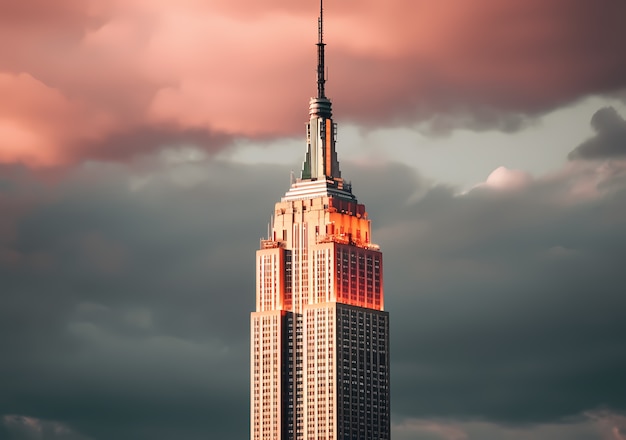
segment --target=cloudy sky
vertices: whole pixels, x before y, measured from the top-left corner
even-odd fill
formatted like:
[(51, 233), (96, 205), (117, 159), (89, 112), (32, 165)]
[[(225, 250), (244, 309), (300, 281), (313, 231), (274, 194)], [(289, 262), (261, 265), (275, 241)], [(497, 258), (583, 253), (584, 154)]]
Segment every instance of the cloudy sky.
[[(315, 93), (317, 1), (262, 0), (0, 0), (0, 440), (82, 440), (247, 439), (249, 316), (254, 307), (254, 255), (274, 207), (302, 162), (309, 97)], [(386, 305), (392, 320), (392, 432), (395, 440), (624, 440), (626, 436), (626, 167), (626, 3), (622, 0), (342, 0), (326, 2), (327, 88), (339, 127), (338, 152), (343, 172), (373, 219), (373, 238), (384, 252)]]

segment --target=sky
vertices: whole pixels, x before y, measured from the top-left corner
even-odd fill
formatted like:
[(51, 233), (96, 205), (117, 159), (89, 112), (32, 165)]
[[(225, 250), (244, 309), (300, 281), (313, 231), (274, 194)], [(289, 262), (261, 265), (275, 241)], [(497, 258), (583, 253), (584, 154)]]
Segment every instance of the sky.
[[(308, 99), (316, 93), (315, 76), (318, 2), (280, 0), (25, 0), (0, 2), (0, 440), (245, 439), (249, 431), (249, 314), (254, 308), (254, 257), (276, 203), (288, 189), (292, 171), (298, 175), (304, 155)], [(337, 149), (343, 174), (372, 219), (372, 239), (383, 249), (386, 305), (391, 317), (392, 435), (395, 440), (626, 440), (626, 124), (626, 4), (621, 0), (386, 0), (325, 1), (327, 89), (339, 127)]]

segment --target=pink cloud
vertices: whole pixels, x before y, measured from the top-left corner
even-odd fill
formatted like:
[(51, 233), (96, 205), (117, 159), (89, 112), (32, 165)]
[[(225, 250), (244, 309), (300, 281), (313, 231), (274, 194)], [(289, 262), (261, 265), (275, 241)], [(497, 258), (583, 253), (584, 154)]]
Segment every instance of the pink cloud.
[(604, 410), (606, 411), (592, 411), (585, 414), (589, 419), (595, 422), (602, 435), (604, 440), (626, 440), (626, 416), (623, 414), (613, 412)]
[[(177, 142), (177, 133), (202, 133), (199, 145), (210, 152), (225, 148), (232, 137), (266, 138), (298, 135), (307, 116), (307, 98), (315, 92), (315, 46), (317, 5), (278, 0), (265, 2), (212, 0), (45, 1), (27, 0), (0, 4), (0, 87), (5, 97), (0, 103), (0, 162), (21, 162), (39, 166), (95, 158), (123, 159), (163, 145), (157, 141), (119, 149), (112, 144), (121, 138), (133, 139), (143, 134), (168, 132), (168, 142)], [(328, 90), (341, 120), (373, 126), (415, 122), (443, 114), (471, 114), (474, 126), (498, 126), (500, 114), (539, 114), (588, 94), (613, 92), (626, 87), (626, 60), (621, 54), (626, 32), (619, 19), (626, 14), (626, 3), (614, 0), (603, 1), (477, 0), (473, 2), (392, 0), (385, 2), (347, 0), (326, 5), (329, 77)]]
[(514, 191), (523, 189), (532, 183), (532, 176), (524, 171), (509, 169), (503, 166), (500, 166), (492, 172), (484, 183), (479, 185), (485, 187), (503, 191)]

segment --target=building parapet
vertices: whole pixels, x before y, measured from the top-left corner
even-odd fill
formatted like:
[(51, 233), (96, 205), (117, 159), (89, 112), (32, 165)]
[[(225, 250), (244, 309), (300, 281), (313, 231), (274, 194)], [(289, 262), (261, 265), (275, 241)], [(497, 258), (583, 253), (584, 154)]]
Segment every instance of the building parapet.
[(356, 246), (361, 248), (379, 251), (380, 250), (380, 246), (376, 244), (363, 242), (365, 241), (356, 238), (351, 234), (347, 234), (334, 234), (318, 235), (316, 238), (316, 243), (330, 243), (332, 242), (342, 244), (346, 244)]
[(272, 249), (277, 248), (284, 247), (284, 242), (272, 240), (265, 239), (261, 239), (260, 242), (260, 249)]

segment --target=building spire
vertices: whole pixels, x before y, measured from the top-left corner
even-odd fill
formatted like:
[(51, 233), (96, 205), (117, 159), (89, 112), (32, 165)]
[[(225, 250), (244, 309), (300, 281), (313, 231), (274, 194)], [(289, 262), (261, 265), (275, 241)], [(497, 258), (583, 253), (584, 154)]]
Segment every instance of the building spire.
[[(320, 12), (318, 20), (318, 35), (317, 50), (318, 54), (317, 73), (317, 96), (310, 99), (309, 104), (309, 121), (307, 125), (307, 151), (302, 169), (301, 180), (314, 180), (328, 181), (338, 188), (343, 189), (343, 183), (335, 149), (336, 135), (336, 125), (332, 119), (332, 107), (330, 99), (325, 96), (325, 73), (324, 54), (325, 44), (323, 40), (323, 0), (320, 0)], [(348, 189), (344, 193), (352, 197)]]
[(309, 109), (309, 114), (327, 118), (331, 118), (332, 115), (331, 104), (330, 100), (325, 96), (325, 84), (326, 80), (325, 73), (325, 44), (323, 41), (323, 0), (320, 0), (320, 13), (318, 19), (318, 34), (317, 51), (318, 55), (317, 72), (317, 97), (311, 99)]
[(318, 91), (317, 98), (325, 98), (325, 77), (324, 54), (324, 49), (325, 43), (323, 43), (323, 0), (320, 0), (320, 14), (318, 20), (318, 55), (317, 78), (317, 87)]

